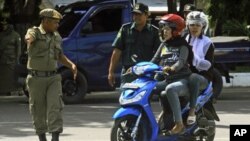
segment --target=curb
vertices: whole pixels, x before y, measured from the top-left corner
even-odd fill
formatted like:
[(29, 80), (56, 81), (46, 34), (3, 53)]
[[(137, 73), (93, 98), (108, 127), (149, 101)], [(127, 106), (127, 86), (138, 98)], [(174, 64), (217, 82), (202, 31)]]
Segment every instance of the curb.
[(230, 78), (230, 83), (226, 83), (225, 81), (225, 77), (223, 77), (223, 87), (250, 87), (250, 83), (249, 81), (250, 77), (250, 73), (230, 73), (231, 74), (228, 74), (234, 78)]

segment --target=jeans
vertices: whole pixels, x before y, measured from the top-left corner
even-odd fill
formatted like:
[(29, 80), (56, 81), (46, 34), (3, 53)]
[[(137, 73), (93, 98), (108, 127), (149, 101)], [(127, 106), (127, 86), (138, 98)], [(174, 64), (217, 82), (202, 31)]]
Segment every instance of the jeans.
[(197, 99), (198, 96), (201, 90), (205, 89), (208, 85), (208, 80), (204, 77), (203, 76), (196, 73), (192, 73), (189, 77), (188, 79), (189, 83), (189, 87), (188, 85), (190, 92), (190, 108), (195, 108), (196, 103)]
[(189, 91), (188, 84), (188, 79), (181, 79), (177, 81), (171, 83), (166, 86), (165, 91), (164, 90), (161, 94), (162, 98), (167, 97), (169, 103), (174, 115), (175, 122), (182, 122), (181, 107), (179, 99), (179, 96), (183, 96), (188, 95)]

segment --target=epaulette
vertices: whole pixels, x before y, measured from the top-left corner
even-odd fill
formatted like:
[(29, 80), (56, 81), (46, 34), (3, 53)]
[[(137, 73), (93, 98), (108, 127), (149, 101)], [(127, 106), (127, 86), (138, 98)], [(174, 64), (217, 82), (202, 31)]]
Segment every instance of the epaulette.
[(150, 25), (157, 30), (159, 29), (159, 28), (152, 24)]
[(132, 24), (132, 22), (129, 22), (122, 25), (123, 26), (127, 26)]
[(122, 25), (123, 28), (129, 28), (130, 30), (131, 25), (132, 27), (133, 22), (129, 22)]

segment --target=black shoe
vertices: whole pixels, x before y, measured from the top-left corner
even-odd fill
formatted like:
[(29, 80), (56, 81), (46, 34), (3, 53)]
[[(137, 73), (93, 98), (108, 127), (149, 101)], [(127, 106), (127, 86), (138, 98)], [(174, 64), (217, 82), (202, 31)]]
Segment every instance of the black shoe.
[(52, 132), (52, 140), (50, 141), (59, 141), (59, 134), (61, 133), (57, 132)]
[(41, 134), (39, 134), (38, 137), (39, 137), (39, 141), (47, 141), (45, 133)]

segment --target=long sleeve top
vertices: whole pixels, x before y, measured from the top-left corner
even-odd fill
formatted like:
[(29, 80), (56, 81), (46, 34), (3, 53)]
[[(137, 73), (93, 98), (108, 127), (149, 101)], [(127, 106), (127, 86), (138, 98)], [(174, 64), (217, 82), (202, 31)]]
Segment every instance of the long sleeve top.
[(166, 77), (168, 78), (166, 79), (178, 79), (183, 78), (191, 74), (191, 71), (188, 66), (188, 61), (189, 51), (187, 42), (182, 38), (176, 38), (174, 39), (161, 44), (156, 53), (151, 61), (152, 62), (160, 65), (164, 67), (165, 66), (169, 66), (173, 68), (174, 68), (175, 71)]

